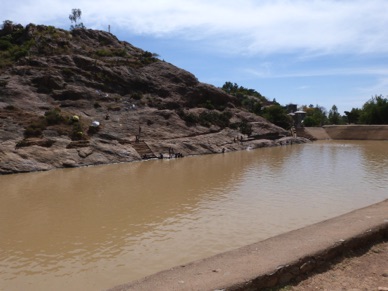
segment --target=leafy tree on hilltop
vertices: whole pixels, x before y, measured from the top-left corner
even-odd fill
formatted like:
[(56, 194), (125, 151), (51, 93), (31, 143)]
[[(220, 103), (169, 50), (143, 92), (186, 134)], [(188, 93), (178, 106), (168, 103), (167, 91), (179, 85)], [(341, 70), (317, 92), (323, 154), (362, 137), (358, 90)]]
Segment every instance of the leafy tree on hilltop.
[(221, 89), (231, 95), (236, 96), (243, 107), (249, 111), (258, 115), (261, 113), (262, 106), (269, 103), (267, 99), (254, 89), (249, 89), (232, 82), (225, 82)]
[(84, 29), (85, 27), (82, 22), (78, 23), (77, 22), (81, 19), (82, 11), (79, 9), (72, 9), (72, 13), (69, 16), (69, 18), (71, 22), (70, 30), (79, 29)]
[(262, 102), (268, 102), (268, 101), (265, 97), (255, 90), (246, 88), (235, 83), (229, 82), (225, 82), (225, 84), (220, 88), (224, 91), (228, 93), (237, 97), (241, 98), (241, 99), (247, 96), (252, 96), (257, 98)]
[(4, 22), (3, 20), (3, 23), (1, 27), (1, 29), (4, 33), (8, 33), (12, 32), (13, 22), (9, 20), (5, 20)]
[(237, 93), (239, 87), (237, 83), (227, 82), (225, 82), (225, 83), (222, 87), (221, 89), (230, 94), (234, 94)]

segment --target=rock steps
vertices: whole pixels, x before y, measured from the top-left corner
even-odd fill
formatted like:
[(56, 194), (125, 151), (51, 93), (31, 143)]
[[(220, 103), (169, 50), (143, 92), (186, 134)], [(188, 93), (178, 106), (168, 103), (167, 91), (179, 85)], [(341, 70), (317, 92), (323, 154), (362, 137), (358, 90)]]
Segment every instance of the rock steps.
[(152, 151), (148, 145), (143, 141), (140, 141), (132, 143), (132, 147), (137, 151), (140, 156), (144, 159), (156, 158), (155, 154)]

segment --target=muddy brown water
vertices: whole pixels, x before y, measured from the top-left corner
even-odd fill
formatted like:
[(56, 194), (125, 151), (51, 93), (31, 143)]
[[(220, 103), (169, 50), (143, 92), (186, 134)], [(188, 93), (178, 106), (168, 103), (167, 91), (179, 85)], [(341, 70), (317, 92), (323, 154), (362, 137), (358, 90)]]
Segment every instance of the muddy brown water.
[(310, 144), (270, 148), (214, 155), (190, 157), (173, 160), (162, 160), (24, 174), (0, 176), (0, 290), (100, 290), (143, 277), (161, 270), (226, 251), (342, 214), (383, 200), (388, 198), (388, 141), (323, 141)]

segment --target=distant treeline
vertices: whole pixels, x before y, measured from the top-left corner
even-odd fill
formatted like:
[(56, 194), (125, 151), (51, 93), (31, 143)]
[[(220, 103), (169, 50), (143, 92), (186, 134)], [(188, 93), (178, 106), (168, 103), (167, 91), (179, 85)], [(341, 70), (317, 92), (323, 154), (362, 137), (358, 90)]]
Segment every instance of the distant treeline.
[(336, 105), (333, 105), (327, 115), (326, 109), (318, 105), (303, 106), (303, 109), (306, 113), (306, 117), (304, 120), (304, 126), (321, 126), (327, 124), (388, 124), (388, 99), (383, 97), (382, 95), (376, 95), (370, 99), (360, 108), (354, 108), (350, 111), (345, 111), (343, 115), (339, 114)]
[[(318, 105), (304, 105), (298, 108), (306, 112), (306, 116), (304, 120), (304, 126), (311, 127), (332, 124), (388, 124), (388, 99), (380, 95), (375, 95), (364, 104), (362, 108), (354, 108), (350, 111), (345, 111), (343, 115), (339, 114), (336, 104), (328, 111), (323, 107)], [(232, 82), (226, 82), (222, 87), (224, 91), (237, 97), (240, 101), (242, 106), (246, 108), (247, 110), (256, 114), (262, 116), (271, 122), (286, 129), (290, 128), (293, 124), (293, 120), (289, 115), (288, 109), (292, 106), (282, 106), (274, 99), (270, 101), (254, 89), (249, 89)]]

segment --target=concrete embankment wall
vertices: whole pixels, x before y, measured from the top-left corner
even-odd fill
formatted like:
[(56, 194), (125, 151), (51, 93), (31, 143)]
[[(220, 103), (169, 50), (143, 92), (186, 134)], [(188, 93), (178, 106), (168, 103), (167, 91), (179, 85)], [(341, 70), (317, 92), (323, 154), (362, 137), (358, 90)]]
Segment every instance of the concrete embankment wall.
[(347, 251), (372, 244), (377, 241), (388, 239), (388, 200), (349, 213), (338, 217), (296, 230), (250, 245), (228, 252), (167, 270), (134, 282), (115, 287), (109, 291), (139, 291), (158, 290), (162, 291), (181, 290), (199, 290), (203, 291), (218, 290), (248, 291), (279, 286), (310, 272)]
[(306, 127), (304, 128), (305, 132), (306, 132), (313, 137), (318, 140), (324, 140), (331, 139), (331, 138), (323, 127)]
[(327, 139), (340, 140), (388, 140), (388, 125), (329, 125), (319, 128), (305, 128), (305, 130), (314, 137), (319, 140)]

